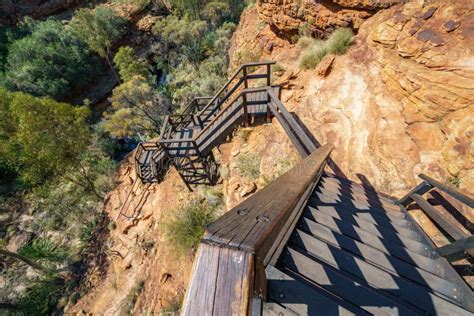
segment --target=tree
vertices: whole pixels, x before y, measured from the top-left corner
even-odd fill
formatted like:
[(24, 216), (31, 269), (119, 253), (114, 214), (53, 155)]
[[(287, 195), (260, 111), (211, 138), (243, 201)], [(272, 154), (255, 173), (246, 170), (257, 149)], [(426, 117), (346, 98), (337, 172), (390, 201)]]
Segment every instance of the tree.
[(30, 34), (14, 41), (9, 47), (5, 75), (5, 85), (11, 90), (22, 91), (37, 96), (49, 96), (57, 99), (61, 99), (77, 86), (82, 86), (89, 82), (97, 64), (84, 45), (58, 21), (52, 20), (37, 22), (27, 19), (26, 24)]
[(118, 51), (115, 55), (113, 60), (118, 69), (121, 78), (123, 82), (129, 81), (135, 76), (141, 76), (149, 80), (151, 76), (147, 62), (141, 59), (136, 56), (134, 51), (132, 47), (128, 46), (123, 46), (125, 47), (120, 47)]
[(156, 135), (160, 128), (162, 123), (163, 117), (168, 111), (170, 106), (168, 99), (160, 93), (156, 91), (147, 83), (146, 79), (140, 76), (135, 76), (129, 81), (122, 84), (113, 91), (112, 102), (112, 109), (105, 114), (106, 119), (104, 125), (105, 129), (113, 135), (117, 137), (130, 137), (137, 136), (140, 138), (144, 135), (151, 136)]
[(120, 81), (119, 78), (114, 69), (111, 60), (111, 53), (112, 45), (124, 34), (126, 21), (123, 17), (118, 16), (114, 10), (103, 6), (100, 6), (94, 10), (85, 8), (78, 10), (71, 22), (71, 26), (77, 36), (88, 45), (90, 49), (106, 60), (116, 77), (117, 81)]
[(77, 107), (64, 103), (60, 103), (48, 98), (38, 98), (22, 93), (14, 93), (10, 106), (10, 110), (15, 128), (14, 134), (10, 136), (8, 142), (9, 147), (16, 150), (15, 154), (10, 154), (16, 161), (10, 161), (25, 183), (32, 185), (40, 183), (49, 177), (62, 173), (66, 167), (77, 163), (80, 154), (84, 152), (89, 142), (90, 132), (86, 120), (90, 113), (86, 107)]

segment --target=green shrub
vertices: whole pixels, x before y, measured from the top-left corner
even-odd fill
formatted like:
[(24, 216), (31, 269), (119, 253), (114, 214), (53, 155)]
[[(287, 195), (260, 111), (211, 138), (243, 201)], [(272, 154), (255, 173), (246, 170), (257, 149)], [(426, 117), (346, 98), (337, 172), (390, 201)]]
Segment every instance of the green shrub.
[(41, 22), (26, 19), (24, 23), (28, 25), (29, 34), (24, 37), (13, 42), (8, 48), (8, 55), (5, 67), (5, 85), (11, 90), (26, 92), (36, 96), (48, 96), (58, 99), (65, 97), (74, 88), (83, 87), (91, 81), (99, 67), (96, 59), (92, 57), (85, 45), (60, 22), (51, 19)]
[(82, 229), (80, 237), (80, 240), (85, 243), (89, 243), (92, 237), (97, 226), (97, 221), (94, 220), (90, 222), (85, 224)]
[(28, 288), (25, 295), (20, 300), (18, 304), (18, 308), (22, 316), (23, 315), (52, 315), (55, 310), (62, 293), (63, 286), (63, 282), (61, 279), (50, 277), (44, 278), (46, 279), (36, 281)]
[(302, 36), (304, 37), (300, 37), (297, 44), (298, 44), (299, 47), (303, 49), (310, 47), (315, 41), (315, 39), (311, 37), (307, 36)]
[(250, 154), (246, 154), (244, 155), (240, 155), (237, 162), (237, 167), (241, 176), (250, 179), (257, 179), (260, 175), (260, 164), (261, 158), (257, 155)]
[(353, 41), (354, 35), (353, 31), (349, 28), (339, 28), (333, 32), (325, 42), (328, 53), (339, 54), (337, 55), (344, 54), (352, 43)]
[(196, 200), (188, 205), (179, 210), (175, 219), (168, 224), (167, 229), (167, 235), (170, 240), (180, 255), (186, 254), (190, 250), (196, 248), (199, 243), (207, 225), (211, 223), (215, 218), (215, 208), (211, 207), (207, 204), (198, 203)]
[(63, 247), (59, 247), (50, 240), (41, 238), (36, 238), (26, 245), (22, 246), (19, 250), (18, 253), (26, 257), (34, 260), (39, 259), (45, 259), (51, 261), (60, 262), (64, 260), (68, 257), (69, 253), (67, 249)]
[(319, 40), (306, 37), (302, 37), (298, 42), (299, 46), (304, 49), (301, 54), (299, 62), (300, 68), (307, 69), (312, 69), (328, 54), (338, 54), (336, 55), (344, 54), (353, 41), (354, 35), (351, 29), (347, 28), (339, 28), (332, 33), (326, 41)]
[(300, 62), (300, 68), (307, 69), (312, 69), (316, 67), (317, 65), (328, 52), (325, 46), (326, 45), (312, 45), (303, 51), (300, 57), (299, 64)]

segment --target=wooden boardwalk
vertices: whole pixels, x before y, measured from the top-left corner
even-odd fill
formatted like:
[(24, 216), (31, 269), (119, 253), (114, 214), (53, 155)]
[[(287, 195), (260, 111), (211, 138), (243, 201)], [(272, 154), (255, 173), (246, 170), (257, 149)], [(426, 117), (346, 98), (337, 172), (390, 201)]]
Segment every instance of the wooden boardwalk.
[[(423, 182), (405, 197), (398, 201), (367, 186), (323, 172), (332, 146), (325, 145), (309, 155), (291, 170), (228, 212), (208, 227), (197, 254), (183, 309), (183, 315), (419, 315), (474, 315), (474, 297), (472, 289), (454, 268), (452, 262), (460, 259), (472, 261), (474, 250), (474, 237), (461, 224), (448, 221), (436, 211), (422, 195), (434, 189), (448, 193), (471, 208), (474, 201), (460, 192), (423, 175)], [(411, 203), (417, 203), (426, 213), (454, 242), (438, 249), (405, 209)], [(299, 139), (302, 148), (305, 141)]]

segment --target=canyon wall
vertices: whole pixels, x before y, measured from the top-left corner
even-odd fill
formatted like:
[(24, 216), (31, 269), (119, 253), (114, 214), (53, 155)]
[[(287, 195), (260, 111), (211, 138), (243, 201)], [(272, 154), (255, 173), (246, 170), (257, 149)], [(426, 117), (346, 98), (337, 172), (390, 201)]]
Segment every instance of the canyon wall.
[[(320, 143), (334, 143), (335, 149), (332, 156), (340, 171), (354, 180), (364, 177), (378, 189), (399, 197), (420, 181), (416, 176), (422, 172), (473, 193), (474, 181), (474, 7), (463, 1), (414, 1), (381, 10), (361, 25), (353, 45), (346, 54), (335, 58), (331, 71), (327, 77), (320, 77), (317, 70), (299, 70), (298, 58), (302, 50), (281, 37), (272, 25), (268, 25), (258, 31), (253, 30), (262, 21), (277, 21), (284, 9), (291, 1), (260, 1), (257, 8), (246, 13), (235, 36), (231, 56), (235, 56), (243, 43), (252, 43), (250, 49), (263, 51), (261, 59), (275, 59), (285, 70), (276, 83), (282, 83), (284, 88), (282, 98), (285, 104), (296, 113)], [(317, 11), (308, 14), (321, 14)]]
[(258, 12), (261, 19), (284, 34), (289, 35), (307, 31), (322, 36), (338, 27), (351, 27), (358, 29), (364, 20), (371, 16), (378, 10), (387, 8), (403, 0), (296, 0), (257, 0), (257, 6)]

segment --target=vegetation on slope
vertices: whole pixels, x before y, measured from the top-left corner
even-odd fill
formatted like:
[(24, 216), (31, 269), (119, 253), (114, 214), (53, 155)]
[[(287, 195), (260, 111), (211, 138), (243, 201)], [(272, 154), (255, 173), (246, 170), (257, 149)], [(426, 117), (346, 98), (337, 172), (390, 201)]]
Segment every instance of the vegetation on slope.
[[(62, 308), (69, 298), (78, 298), (74, 291), (77, 280), (77, 268), (80, 264), (83, 252), (93, 240), (92, 236), (100, 218), (105, 194), (114, 187), (113, 176), (118, 140), (132, 138), (143, 140), (156, 136), (166, 114), (178, 111), (196, 96), (213, 94), (227, 78), (227, 52), (232, 34), (241, 12), (247, 3), (233, 0), (197, 1), (170, 0), (171, 10), (159, 19), (151, 32), (158, 44), (149, 47), (147, 59), (143, 58), (143, 52), (126, 45), (120, 47), (119, 43), (128, 36), (129, 22), (107, 5), (81, 9), (74, 13), (70, 21), (60, 21), (54, 18), (38, 21), (28, 18), (15, 28), (0, 28), (0, 222), (0, 250), (6, 264), (0, 264), (0, 272), (5, 278), (5, 301), (11, 308), (11, 312), (38, 315), (51, 313)], [(170, 226), (170, 238), (176, 241), (177, 249), (192, 249), (197, 243), (205, 226), (214, 218), (223, 200), (206, 198), (182, 210)], [(85, 90), (108, 67), (112, 69), (118, 83), (110, 99), (111, 105), (100, 123), (90, 121), (91, 108), (87, 100), (76, 106), (65, 103), (72, 95)], [(160, 7), (162, 1), (148, 0), (115, 0), (116, 3), (136, 3), (142, 10)], [(21, 234), (27, 238), (17, 250), (9, 250), (10, 241)], [(16, 222), (20, 218), (12, 210), (18, 207), (28, 216), (21, 229)], [(13, 289), (20, 283), (25, 290), (16, 293)], [(27, 275), (28, 266), (36, 271), (33, 277)]]
[(354, 35), (353, 31), (349, 28), (339, 28), (330, 35), (327, 40), (314, 39), (307, 36), (302, 37), (298, 40), (298, 44), (303, 50), (301, 54), (299, 62), (302, 69), (310, 69), (315, 68), (320, 61), (328, 54), (335, 54), (340, 55), (345, 53), (353, 41)]

